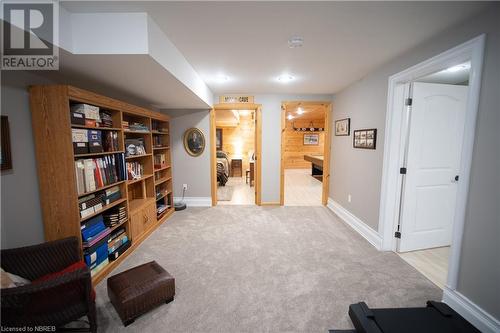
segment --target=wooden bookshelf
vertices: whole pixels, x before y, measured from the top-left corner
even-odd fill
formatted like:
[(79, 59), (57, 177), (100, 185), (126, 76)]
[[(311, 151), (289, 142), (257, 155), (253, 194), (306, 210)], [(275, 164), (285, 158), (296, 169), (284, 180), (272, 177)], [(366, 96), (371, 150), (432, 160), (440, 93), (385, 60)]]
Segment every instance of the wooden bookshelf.
[[(32, 118), (32, 124), (36, 153), (45, 237), (47, 241), (76, 236), (82, 245), (80, 226), (88, 220), (115, 208), (125, 206), (127, 211), (127, 221), (113, 227), (112, 231), (124, 227), (131, 245), (122, 255), (102, 268), (92, 276), (93, 283), (97, 283), (104, 278), (131, 253), (146, 238), (173, 213), (172, 180), (158, 188), (166, 194), (157, 200), (155, 178), (171, 177), (171, 158), (169, 149), (163, 149), (170, 146), (169, 125), (169, 116), (74, 87), (63, 85), (48, 85), (29, 87)], [(146, 155), (123, 157), (125, 163), (139, 162), (144, 172), (140, 179), (132, 180), (122, 179), (94, 190), (79, 194), (77, 190), (77, 172), (75, 168), (75, 161), (79, 160), (105, 158), (109, 154), (126, 154), (125, 140), (128, 138), (143, 138), (145, 145)], [(84, 129), (101, 131), (102, 135), (112, 130), (117, 134), (113, 139), (118, 146), (118, 150), (110, 152), (75, 154), (73, 150), (72, 137), (72, 129)], [(112, 119), (112, 127), (95, 127), (71, 123), (70, 106), (76, 103), (83, 103), (96, 106), (110, 114)], [(78, 201), (82, 197), (99, 194), (114, 186), (120, 186), (121, 198), (103, 207), (98, 211), (81, 218)], [(123, 128), (123, 121), (138, 122), (144, 124), (148, 131), (136, 131)], [(155, 168), (155, 155), (162, 153), (169, 165), (159, 169)], [(160, 215), (156, 214), (157, 204), (168, 203), (170, 208)], [(163, 147), (159, 150), (153, 148), (153, 143), (159, 135)], [(122, 171), (127, 172), (126, 164)]]

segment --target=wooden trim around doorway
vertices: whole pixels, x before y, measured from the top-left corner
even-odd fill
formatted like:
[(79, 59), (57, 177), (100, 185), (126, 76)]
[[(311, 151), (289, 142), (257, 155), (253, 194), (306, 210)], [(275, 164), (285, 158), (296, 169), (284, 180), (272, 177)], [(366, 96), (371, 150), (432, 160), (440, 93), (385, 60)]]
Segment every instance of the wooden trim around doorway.
[(322, 204), (327, 205), (329, 193), (330, 169), (331, 136), (331, 119), (332, 103), (324, 101), (283, 101), (281, 109), (281, 156), (280, 179), (280, 205), (284, 206), (284, 175), (285, 171), (284, 150), (284, 137), (286, 126), (286, 107), (288, 103), (295, 103), (299, 102), (303, 105), (312, 105), (323, 104), (325, 109), (325, 123), (324, 152), (322, 190)]
[(217, 206), (217, 181), (216, 148), (216, 118), (215, 120), (216, 110), (254, 110), (256, 123), (255, 130), (255, 174), (254, 185), (255, 191), (255, 204), (259, 206), (261, 205), (261, 200), (262, 164), (261, 160), (262, 152), (262, 110), (260, 104), (248, 103), (227, 103), (222, 104), (215, 104), (210, 111), (210, 162), (211, 166), (210, 171), (212, 206)]

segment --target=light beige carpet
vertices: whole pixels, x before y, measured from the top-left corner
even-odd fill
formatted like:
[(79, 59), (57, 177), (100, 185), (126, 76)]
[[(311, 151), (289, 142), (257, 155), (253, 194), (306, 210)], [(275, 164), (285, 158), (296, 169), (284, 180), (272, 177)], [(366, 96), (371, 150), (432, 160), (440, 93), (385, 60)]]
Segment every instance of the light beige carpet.
[(213, 208), (191, 208), (177, 213), (146, 240), (114, 273), (154, 259), (176, 278), (176, 299), (171, 303), (160, 307), (142, 316), (127, 328), (123, 327), (106, 294), (106, 279), (97, 286), (99, 332), (326, 332), (331, 328), (352, 328), (347, 312), (349, 304), (365, 300), (370, 307), (424, 306), (427, 299), (440, 300), (442, 295), (438, 288), (394, 253), (379, 252), (324, 207), (286, 207), (221, 206)]

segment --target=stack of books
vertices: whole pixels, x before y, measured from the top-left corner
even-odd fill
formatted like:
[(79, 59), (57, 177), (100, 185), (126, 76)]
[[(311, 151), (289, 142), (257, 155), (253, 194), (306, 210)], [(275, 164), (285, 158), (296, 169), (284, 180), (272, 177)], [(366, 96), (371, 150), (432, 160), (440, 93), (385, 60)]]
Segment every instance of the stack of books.
[(139, 122), (131, 122), (133, 123), (129, 123), (128, 126), (130, 131), (141, 132), (149, 132), (149, 128), (144, 124)]
[(155, 154), (154, 157), (154, 165), (155, 169), (158, 169), (166, 166), (167, 165), (166, 160), (166, 154), (162, 153), (160, 154)]
[(105, 190), (103, 197), (103, 202), (107, 205), (121, 198), (121, 192), (119, 186), (114, 186), (110, 188)]
[(96, 190), (101, 187), (106, 186), (125, 179), (125, 171), (124, 154), (114, 154), (92, 159), (79, 159), (75, 161), (75, 166), (77, 182), (77, 190), (79, 195)]
[(131, 243), (129, 240), (124, 228), (119, 228), (112, 234), (108, 242), (108, 259), (111, 261), (116, 260), (124, 251), (130, 247)]
[(113, 227), (117, 225), (121, 224), (127, 221), (127, 211), (125, 206), (122, 206), (117, 208), (103, 214), (103, 220), (105, 225), (109, 227)]
[(140, 163), (136, 161), (134, 162), (128, 162), (126, 163), (127, 173), (127, 179), (130, 180), (134, 180), (142, 178), (144, 174), (144, 166)]
[(85, 262), (91, 271), (91, 276), (96, 273), (109, 262), (108, 257), (108, 243), (110, 236), (111, 229), (106, 227), (104, 224), (102, 215), (98, 215), (82, 224), (81, 227), (82, 240), (84, 251), (84, 258)]
[(119, 150), (118, 141), (118, 133), (114, 131), (106, 131), (106, 132), (102, 134), (102, 142), (103, 150), (106, 152), (110, 152), (117, 151)]
[(159, 203), (157, 205), (157, 217), (161, 216), (169, 207), (170, 209), (170, 205)]
[(155, 132), (156, 131), (163, 133), (168, 134), (168, 127), (163, 127), (168, 125), (166, 125), (166, 124), (154, 121), (152, 123), (152, 128)]
[(98, 193), (94, 193), (94, 194), (89, 195), (79, 198), (78, 202), (79, 206), (80, 214), (81, 218), (84, 218), (95, 213), (99, 211), (103, 208), (103, 198), (104, 194), (102, 193), (96, 194)]
[(113, 122), (112, 115), (109, 113), (105, 111), (100, 111), (100, 120), (99, 127), (102, 127), (109, 128), (113, 127)]
[(122, 126), (124, 130), (129, 130), (129, 122), (127, 121), (122, 121)]
[(155, 148), (159, 148), (164, 147), (163, 143), (162, 138), (161, 136), (153, 136), (153, 145)]

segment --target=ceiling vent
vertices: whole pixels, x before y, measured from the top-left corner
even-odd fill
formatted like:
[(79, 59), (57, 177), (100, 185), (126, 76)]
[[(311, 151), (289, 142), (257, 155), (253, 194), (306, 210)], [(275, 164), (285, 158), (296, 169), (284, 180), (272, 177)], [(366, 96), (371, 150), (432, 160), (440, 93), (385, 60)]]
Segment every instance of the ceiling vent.
[(302, 37), (294, 36), (288, 40), (288, 44), (289, 48), (295, 48), (302, 47), (303, 45), (303, 39)]

